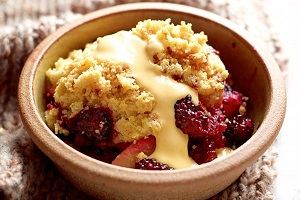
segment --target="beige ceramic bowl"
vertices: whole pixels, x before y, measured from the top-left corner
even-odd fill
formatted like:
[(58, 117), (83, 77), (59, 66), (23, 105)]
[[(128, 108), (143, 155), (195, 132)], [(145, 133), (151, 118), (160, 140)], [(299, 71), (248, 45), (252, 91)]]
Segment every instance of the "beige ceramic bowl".
[[(249, 37), (249, 35), (232, 23), (220, 17), (205, 11), (180, 5), (157, 3), (139, 3), (117, 6), (97, 11), (61, 28), (42, 42), (30, 56), (23, 69), (19, 84), (19, 105), (22, 119), (26, 128), (32, 139), (41, 150), (52, 160), (63, 175), (73, 184), (87, 193), (102, 199), (205, 199), (219, 192), (236, 180), (243, 171), (268, 149), (278, 134), (284, 119), (286, 104), (285, 87), (279, 68), (270, 54), (261, 48), (257, 42)], [(99, 36), (110, 34), (123, 29), (128, 30), (135, 26), (137, 22), (148, 18), (153, 19), (162, 19), (171, 18), (173, 23), (178, 23), (182, 20), (193, 24), (193, 28), (195, 32), (203, 31), (208, 35), (210, 44), (221, 52), (221, 57), (232, 75), (235, 82), (241, 92), (250, 97), (248, 111), (257, 126), (257, 130), (253, 137), (231, 154), (194, 168), (171, 171), (148, 171), (131, 169), (115, 166), (98, 161), (84, 155), (68, 146), (54, 135), (44, 122), (45, 100), (45, 71), (60, 57), (66, 57), (71, 50), (81, 48), (87, 43), (93, 41)]]

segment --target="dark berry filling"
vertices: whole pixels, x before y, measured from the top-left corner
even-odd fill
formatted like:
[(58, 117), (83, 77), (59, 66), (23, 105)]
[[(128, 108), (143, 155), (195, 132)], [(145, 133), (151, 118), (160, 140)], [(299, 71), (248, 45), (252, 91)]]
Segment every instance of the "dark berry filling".
[(242, 94), (239, 93), (239, 92), (232, 90), (230, 86), (228, 85), (225, 86), (225, 87), (222, 104), (223, 104), (223, 106), (224, 114), (228, 117), (234, 116), (238, 114), (239, 113), (239, 109), (243, 102), (243, 99)]
[(207, 135), (211, 135), (216, 136), (225, 131), (226, 127), (226, 123), (224, 123), (225, 116), (221, 112), (216, 109), (212, 110), (214, 112), (210, 112), (202, 108), (201, 103), (199, 105), (195, 105), (192, 101), (191, 95), (187, 95), (186, 97), (176, 102), (174, 107), (175, 111), (175, 123), (176, 127), (182, 130), (182, 132), (188, 135), (194, 139), (204, 139)]
[(103, 162), (110, 163), (122, 152), (121, 150), (115, 147), (112, 147), (100, 148), (96, 146), (85, 146), (87, 147), (83, 147), (79, 148), (80, 152), (95, 159), (99, 160)]
[(195, 160), (199, 164), (211, 161), (217, 157), (217, 153), (215, 151), (216, 148), (226, 147), (226, 139), (222, 134), (226, 129), (227, 126), (225, 120), (225, 116), (220, 109), (211, 109), (211, 112), (207, 111), (202, 108), (201, 104), (197, 105), (194, 104), (190, 95), (187, 95), (186, 97), (176, 102), (174, 107), (175, 111), (175, 123), (178, 128), (185, 134), (189, 135), (189, 142), (188, 146), (189, 152), (189, 156)]
[[(198, 105), (193, 104), (191, 94), (177, 101), (174, 106), (175, 114), (175, 125), (185, 134), (189, 135), (188, 149), (189, 155), (196, 163), (200, 164), (212, 161), (217, 157), (216, 148), (226, 147), (237, 148), (247, 141), (252, 135), (254, 128), (254, 124), (252, 120), (246, 117), (246, 112), (243, 116), (238, 112), (244, 100), (243, 94), (233, 90), (229, 85), (226, 85), (223, 98), (222, 105), (217, 108), (204, 108), (200, 101)], [(84, 109), (71, 118), (67, 118), (63, 113), (59, 102), (55, 102), (53, 95), (54, 93), (54, 86), (48, 90), (46, 97), (47, 109), (59, 108), (59, 123), (61, 127), (69, 131), (69, 137), (62, 134), (57, 134), (61, 139), (70, 146), (87, 155), (98, 160), (123, 166), (129, 166), (133, 168), (147, 170), (173, 170), (173, 168), (152, 158), (147, 158), (136, 161), (139, 152), (143, 152), (148, 156), (155, 150), (155, 137), (142, 138), (133, 143), (114, 143), (114, 139), (118, 133), (114, 127), (113, 112), (107, 107), (97, 107)]]
[(227, 140), (229, 146), (233, 146), (238, 147), (245, 143), (252, 135), (254, 128), (254, 124), (252, 120), (242, 115), (238, 115), (234, 117), (230, 119), (229, 119), (226, 131), (223, 133)]
[(96, 108), (91, 108), (82, 110), (77, 114), (73, 117), (63, 121), (62, 126), (63, 127), (68, 130), (73, 134), (79, 137), (78, 140), (81, 141), (81, 137), (85, 140), (95, 144), (106, 144), (111, 142), (113, 138), (114, 134), (114, 124), (111, 110), (106, 107), (98, 107)]
[(175, 112), (175, 124), (183, 133), (188, 135), (189, 137), (188, 149), (189, 155), (193, 160), (199, 164), (209, 162), (217, 158), (216, 149), (226, 147), (236, 148), (240, 146), (250, 138), (253, 132), (254, 124), (251, 119), (248, 118), (244, 115), (239, 115), (239, 109), (243, 102), (243, 96), (239, 93), (231, 89), (230, 85), (226, 85), (223, 102), (220, 108), (210, 108), (206, 110), (202, 107), (201, 102), (197, 105), (194, 104), (190, 95), (177, 101), (174, 106)]
[(156, 159), (152, 158), (144, 158), (146, 159), (139, 160), (139, 161), (135, 163), (135, 167), (136, 169), (147, 170), (174, 170), (174, 168), (170, 167), (167, 165), (156, 161)]
[(114, 124), (111, 110), (106, 107), (99, 107), (95, 108), (91, 108), (82, 110), (77, 114), (73, 117), (67, 119), (65, 116), (61, 116), (60, 122), (60, 126), (61, 126), (70, 132), (68, 136), (63, 136), (60, 133), (59, 136), (63, 141), (77, 150), (91, 157), (99, 160), (105, 162), (110, 163), (130, 144), (126, 143), (113, 144), (113, 139), (117, 133), (114, 129)]
[(59, 103), (57, 101), (56, 103), (54, 98), (55, 86), (57, 85), (52, 85), (51, 88), (49, 88), (46, 94), (46, 100), (47, 106), (46, 104), (47, 110), (50, 110), (54, 108), (59, 108), (60, 112), (61, 111), (61, 107)]

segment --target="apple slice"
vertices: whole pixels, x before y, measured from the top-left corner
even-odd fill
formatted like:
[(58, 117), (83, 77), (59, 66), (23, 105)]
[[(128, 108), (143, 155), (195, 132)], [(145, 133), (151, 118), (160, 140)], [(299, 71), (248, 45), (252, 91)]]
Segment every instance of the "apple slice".
[(112, 164), (129, 168), (135, 168), (135, 162), (136, 164), (138, 154), (142, 152), (148, 156), (152, 154), (154, 152), (156, 145), (156, 140), (154, 136), (152, 135), (136, 140), (130, 145), (122, 152), (118, 155), (112, 163)]

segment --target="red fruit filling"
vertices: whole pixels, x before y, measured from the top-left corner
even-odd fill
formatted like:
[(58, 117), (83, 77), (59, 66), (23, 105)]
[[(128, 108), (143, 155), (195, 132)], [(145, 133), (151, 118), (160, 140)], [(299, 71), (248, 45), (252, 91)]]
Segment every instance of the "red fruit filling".
[[(206, 110), (201, 104), (197, 105), (193, 103), (191, 94), (177, 101), (174, 106), (175, 114), (175, 125), (185, 134), (189, 135), (188, 149), (189, 155), (196, 163), (200, 164), (212, 161), (217, 157), (216, 148), (228, 147), (237, 148), (247, 141), (252, 135), (254, 127), (252, 120), (243, 115), (239, 115), (239, 109), (243, 102), (243, 98), (242, 94), (232, 90), (230, 86), (226, 84), (222, 105), (218, 108), (209, 108)], [(72, 118), (67, 118), (62, 114), (60, 104), (54, 101), (53, 95), (54, 91), (53, 86), (47, 93), (46, 99), (47, 103), (47, 109), (49, 110), (55, 107), (60, 110), (60, 126), (68, 130), (70, 134), (67, 137), (62, 134), (57, 134), (61, 139), (69, 145), (81, 152), (91, 157), (104, 162), (126, 167), (147, 170), (172, 170), (173, 168), (165, 164), (158, 162), (152, 158), (146, 158), (138, 161), (138, 154), (142, 152), (148, 156), (154, 152), (156, 144), (155, 137), (151, 135), (145, 138), (142, 138), (131, 143), (114, 143), (114, 139), (118, 133), (115, 129), (111, 110), (106, 107), (101, 107), (84, 109)]]
[(182, 130), (182, 132), (188, 135), (192, 138), (197, 139), (204, 139), (208, 135), (212, 135), (217, 136), (221, 133), (226, 130), (226, 123), (224, 123), (225, 116), (220, 112), (216, 109), (212, 110), (214, 112), (209, 112), (203, 109), (200, 102), (200, 105), (195, 105), (192, 101), (191, 95), (187, 95), (186, 97), (182, 99), (177, 101), (174, 106), (175, 112), (175, 123), (176, 127)]
[(88, 143), (93, 144), (97, 146), (106, 146), (111, 143), (115, 134), (116, 134), (114, 128), (114, 123), (111, 110), (106, 107), (100, 107), (96, 108), (91, 108), (82, 110), (72, 118), (66, 119), (62, 121), (61, 126), (63, 127), (73, 134), (75, 134), (75, 143), (79, 146), (87, 146), (83, 143)]
[(254, 128), (254, 124), (252, 120), (242, 115), (238, 115), (234, 117), (230, 119), (229, 119), (226, 131), (223, 133), (227, 140), (229, 146), (233, 146), (238, 147), (245, 143), (252, 135)]
[(167, 165), (156, 161), (156, 159), (152, 158), (146, 158), (141, 160), (140, 160), (135, 163), (135, 167), (136, 169), (149, 170), (174, 170), (174, 168), (170, 167)]
[(65, 137), (62, 133), (57, 135), (66, 143), (81, 152), (93, 158), (100, 160), (104, 162), (111, 163), (124, 149), (128, 147), (129, 143), (124, 143), (114, 144), (113, 140), (117, 133), (114, 129), (114, 124), (111, 110), (106, 107), (99, 107), (95, 108), (91, 108), (82, 110), (77, 114), (74, 117), (68, 118), (62, 115), (60, 117), (60, 125), (64, 128), (69, 131), (69, 135)]
[(52, 85), (52, 87), (48, 89), (47, 94), (46, 92), (46, 97), (47, 109), (50, 110), (53, 108), (60, 108), (60, 107), (59, 103), (55, 102), (54, 96), (55, 88), (56, 85)]
[(226, 117), (225, 116), (220, 109), (211, 109), (211, 112), (203, 110), (201, 104), (197, 105), (194, 104), (190, 95), (187, 95), (186, 97), (176, 102), (174, 107), (175, 111), (175, 123), (178, 128), (185, 134), (189, 135), (189, 142), (188, 146), (189, 152), (189, 156), (195, 160), (199, 164), (211, 161), (217, 157), (215, 149), (225, 147), (227, 143), (226, 139), (222, 134), (226, 129), (227, 126), (225, 121)]
[(142, 152), (146, 155), (148, 156), (152, 154), (154, 152), (156, 145), (156, 140), (154, 136), (150, 135), (150, 136), (143, 138), (139, 138), (141, 139), (137, 140), (134, 142), (129, 146), (112, 161), (112, 164), (125, 167), (134, 168), (135, 168), (135, 164), (138, 160), (138, 155)]
[(254, 127), (252, 120), (243, 115), (239, 115), (239, 109), (243, 101), (243, 96), (239, 93), (231, 89), (230, 85), (226, 85), (226, 90), (225, 88), (223, 103), (220, 108), (209, 108), (208, 110), (204, 110), (200, 102), (198, 106), (194, 104), (190, 95), (188, 95), (184, 98), (177, 101), (174, 106), (175, 112), (175, 124), (183, 133), (188, 135), (189, 137), (188, 149), (189, 155), (193, 160), (199, 164), (209, 162), (217, 158), (216, 148), (228, 147), (235, 148), (240, 146), (249, 139), (252, 135)]
[(239, 92), (235, 91), (233, 91), (229, 85), (226, 85), (225, 88), (223, 97), (223, 101), (222, 101), (224, 113), (227, 117), (230, 117), (238, 114), (240, 106), (241, 106), (243, 102), (243, 98), (241, 94)]

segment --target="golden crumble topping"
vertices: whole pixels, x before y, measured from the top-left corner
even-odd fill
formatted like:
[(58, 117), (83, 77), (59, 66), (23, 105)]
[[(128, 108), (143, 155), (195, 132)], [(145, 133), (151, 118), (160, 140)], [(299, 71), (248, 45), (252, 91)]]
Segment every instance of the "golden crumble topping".
[(155, 43), (160, 45), (151, 45), (157, 47), (151, 49), (150, 53), (154, 58), (154, 62), (161, 71), (179, 81), (187, 84), (197, 90), (202, 103), (207, 106), (212, 106), (221, 103), (225, 80), (228, 76), (228, 72), (217, 54), (211, 53), (210, 47), (207, 45), (208, 37), (202, 32), (198, 33), (194, 33), (192, 29), (192, 25), (183, 22), (179, 25), (175, 25), (171, 23), (170, 19), (168, 19), (164, 21), (147, 20), (138, 23), (136, 28), (131, 29), (133, 33), (149, 43)]
[[(141, 137), (149, 135), (156, 135), (161, 130), (162, 124), (159, 120), (154, 110), (156, 103), (155, 96), (137, 84), (137, 83), (128, 63), (115, 61), (100, 61), (95, 58), (93, 53), (96, 49), (98, 45), (98, 40), (92, 43), (87, 44), (84, 50), (75, 50), (71, 52), (67, 58), (60, 58), (55, 64), (55, 66), (47, 71), (46, 75), (49, 79), (51, 84), (55, 85), (54, 100), (59, 103), (62, 109), (62, 113), (67, 117), (71, 117), (77, 114), (81, 110), (88, 107), (109, 107), (112, 111), (115, 124), (115, 129), (120, 133), (115, 142), (130, 142)], [(191, 28), (191, 24), (187, 24), (183, 22), (179, 25), (173, 25), (169, 19), (162, 21), (148, 20), (138, 23), (136, 27), (131, 30), (132, 34), (136, 35), (147, 43), (146, 50), (153, 59), (153, 62), (160, 71), (178, 81), (186, 84), (197, 90), (201, 102), (207, 106), (213, 106), (217, 104), (221, 101), (225, 82), (228, 72), (218, 56), (211, 52), (207, 43), (207, 37), (203, 32), (199, 33), (194, 33)], [(57, 109), (46, 110), (46, 121), (49, 126), (56, 133), (62, 133), (67, 135), (68, 131), (59, 126), (58, 119), (59, 113)]]

